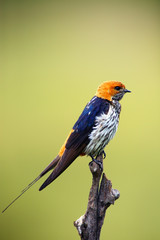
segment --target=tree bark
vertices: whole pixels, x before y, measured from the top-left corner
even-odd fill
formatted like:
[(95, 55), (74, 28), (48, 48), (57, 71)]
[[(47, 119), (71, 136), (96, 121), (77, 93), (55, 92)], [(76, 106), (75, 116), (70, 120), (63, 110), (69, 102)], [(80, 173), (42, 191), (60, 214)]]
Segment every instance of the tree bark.
[[(81, 240), (99, 240), (100, 238), (101, 229), (104, 221), (105, 215), (107, 208), (117, 200), (120, 196), (120, 194), (118, 190), (114, 189), (112, 189), (112, 185), (111, 181), (107, 179), (104, 173), (102, 174), (102, 171), (98, 164), (97, 164), (93, 161), (89, 163), (90, 170), (92, 174), (92, 185), (90, 190), (87, 209), (86, 213), (74, 222), (74, 225), (77, 229), (80, 236)], [(103, 156), (101, 153), (101, 155), (97, 157), (97, 160), (103, 163)], [(102, 180), (101, 179), (101, 174), (102, 176)]]

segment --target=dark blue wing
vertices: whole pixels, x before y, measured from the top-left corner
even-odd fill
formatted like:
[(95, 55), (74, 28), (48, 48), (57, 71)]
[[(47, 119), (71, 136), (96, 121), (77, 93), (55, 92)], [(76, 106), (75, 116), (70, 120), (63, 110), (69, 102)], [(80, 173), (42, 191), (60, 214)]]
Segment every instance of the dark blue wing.
[(72, 133), (68, 139), (66, 146), (67, 149), (72, 148), (70, 147), (78, 148), (83, 144), (87, 145), (89, 141), (89, 139), (88, 137), (92, 130), (95, 124), (95, 118), (100, 115), (104, 112), (107, 113), (109, 109), (110, 103), (109, 101), (97, 97), (93, 97), (89, 103), (87, 104), (79, 118), (73, 127), (74, 132), (72, 132)]
[(89, 141), (88, 137), (94, 126), (95, 122), (95, 118), (104, 112), (106, 113), (108, 112), (110, 103), (106, 100), (95, 97), (93, 97), (89, 103), (86, 106), (75, 125), (74, 124), (73, 130), (74, 130), (69, 137), (65, 146), (65, 150), (63, 154), (56, 167), (51, 174), (43, 184), (40, 188), (41, 191), (44, 188), (57, 178), (80, 154), (84, 153), (84, 150), (86, 146)]

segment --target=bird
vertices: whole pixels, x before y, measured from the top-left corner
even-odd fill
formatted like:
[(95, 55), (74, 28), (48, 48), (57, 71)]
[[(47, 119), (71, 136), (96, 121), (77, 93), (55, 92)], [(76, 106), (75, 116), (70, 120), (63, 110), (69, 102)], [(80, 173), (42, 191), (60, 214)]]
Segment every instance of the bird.
[(86, 155), (92, 157), (90, 158), (102, 167), (100, 162), (96, 159), (100, 154), (104, 154), (104, 158), (106, 155), (104, 149), (105, 147), (110, 141), (114, 136), (117, 130), (119, 122), (119, 118), (121, 110), (121, 105), (119, 102), (127, 92), (128, 93), (132, 91), (127, 90), (124, 84), (118, 81), (107, 81), (100, 84), (94, 96), (87, 104), (76, 122), (73, 127), (64, 143), (60, 149), (59, 153), (54, 159), (40, 174), (37, 178), (33, 181), (22, 191), (20, 195), (13, 200), (2, 212), (4, 212), (21, 196), (42, 177), (47, 173), (52, 170), (53, 170), (49, 176), (44, 182), (39, 189), (39, 192), (45, 188), (64, 172), (69, 166), (77, 157)]

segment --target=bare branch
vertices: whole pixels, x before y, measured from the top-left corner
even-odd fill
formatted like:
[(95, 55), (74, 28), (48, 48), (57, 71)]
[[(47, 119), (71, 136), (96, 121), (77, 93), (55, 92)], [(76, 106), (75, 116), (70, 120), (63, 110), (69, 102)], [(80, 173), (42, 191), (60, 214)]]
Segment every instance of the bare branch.
[[(103, 174), (101, 183), (100, 181), (102, 173), (102, 171), (98, 165), (94, 162), (92, 160), (89, 165), (91, 173), (92, 173), (92, 185), (90, 190), (88, 204), (86, 213), (77, 220), (74, 223), (75, 228), (76, 227), (81, 238), (81, 240), (99, 240), (100, 238), (100, 234), (101, 230), (104, 220), (106, 211), (108, 207), (112, 204), (114, 204), (114, 201), (119, 198), (120, 195), (118, 190), (112, 189), (112, 186), (111, 181), (106, 178), (105, 174)], [(103, 156), (101, 155), (97, 157), (97, 160), (102, 162), (103, 164)]]

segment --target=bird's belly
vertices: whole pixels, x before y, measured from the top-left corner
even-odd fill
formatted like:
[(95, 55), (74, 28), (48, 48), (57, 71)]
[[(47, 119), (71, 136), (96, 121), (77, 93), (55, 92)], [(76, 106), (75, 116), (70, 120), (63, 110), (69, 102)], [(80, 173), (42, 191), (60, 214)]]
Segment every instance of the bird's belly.
[(104, 148), (114, 136), (117, 130), (119, 121), (119, 114), (114, 111), (113, 108), (110, 108), (109, 112), (106, 114), (104, 113), (96, 118), (95, 125), (92, 131), (89, 136), (89, 142), (85, 149), (85, 154), (95, 156), (99, 155), (103, 150)]

